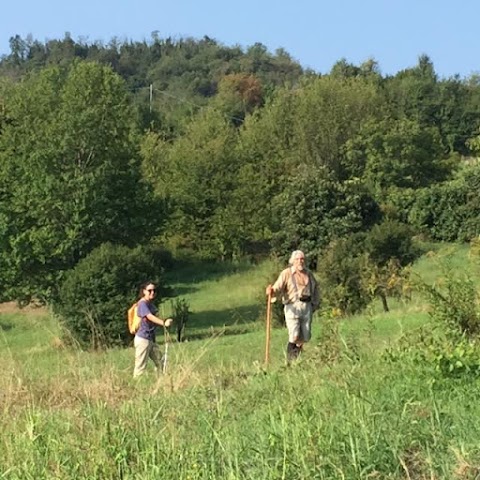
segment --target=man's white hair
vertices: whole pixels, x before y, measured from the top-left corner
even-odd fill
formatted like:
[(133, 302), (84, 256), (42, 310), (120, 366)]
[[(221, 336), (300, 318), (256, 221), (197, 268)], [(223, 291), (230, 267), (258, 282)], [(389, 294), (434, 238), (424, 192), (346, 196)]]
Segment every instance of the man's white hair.
[(303, 251), (299, 250), (294, 250), (296, 251), (293, 251), (289, 260), (289, 264), (292, 265), (293, 265), (294, 259), (295, 259), (297, 255), (303, 255), (301, 256), (305, 257), (305, 255)]

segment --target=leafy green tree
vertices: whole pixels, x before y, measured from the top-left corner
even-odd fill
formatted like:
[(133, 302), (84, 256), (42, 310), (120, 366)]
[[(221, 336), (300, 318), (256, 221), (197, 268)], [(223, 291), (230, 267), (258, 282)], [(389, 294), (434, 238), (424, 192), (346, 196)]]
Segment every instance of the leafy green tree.
[(364, 231), (380, 220), (381, 214), (379, 207), (362, 183), (357, 180), (339, 182), (333, 179), (326, 169), (316, 169), (303, 166), (299, 168), (296, 175), (292, 175), (281, 193), (275, 199), (274, 203), (280, 227), (273, 240), (275, 250), (280, 254), (299, 248), (309, 253), (312, 258), (317, 258), (328, 243), (335, 239), (355, 232)]
[(363, 177), (370, 185), (374, 186), (380, 191), (391, 187), (412, 188), (418, 188), (445, 179), (451, 172), (452, 168), (445, 154), (445, 150), (438, 129), (434, 127), (422, 127), (418, 121), (403, 119), (395, 121), (389, 120), (367, 122), (356, 136), (348, 140), (345, 146), (345, 168), (352, 175)]
[(306, 82), (301, 89), (295, 91), (294, 111), (292, 113), (293, 122), (291, 129), (290, 148), (295, 161), (311, 165), (327, 167), (339, 180), (348, 178), (343, 168), (343, 151), (345, 143), (359, 131), (365, 122), (382, 116), (382, 99), (375, 84), (363, 78), (357, 78), (341, 80), (328, 77), (323, 77)]
[(366, 235), (364, 241), (364, 246), (366, 254), (363, 267), (362, 279), (365, 289), (371, 293), (372, 297), (376, 296), (380, 298), (385, 312), (389, 311), (387, 297), (399, 298), (409, 293), (409, 271), (406, 267), (421, 255), (421, 250), (414, 244), (413, 239), (414, 232), (412, 228), (405, 224), (392, 220), (386, 220), (374, 226)]
[(109, 68), (93, 63), (79, 63), (64, 71), (50, 67), (37, 74), (32, 74), (25, 82), (15, 85), (5, 96), (5, 117), (0, 138), (0, 274), (5, 297), (28, 301), (32, 298), (44, 302), (54, 295), (63, 271), (71, 268), (97, 245), (108, 241), (133, 244), (139, 239), (145, 239), (155, 232), (156, 221), (147, 220), (146, 215), (151, 205), (146, 187), (141, 181), (130, 108), (123, 81)]
[(384, 312), (389, 312), (388, 298), (410, 298), (411, 290), (411, 286), (409, 281), (410, 277), (410, 270), (407, 268), (402, 268), (399, 262), (394, 258), (390, 259), (387, 263), (383, 265), (375, 264), (368, 255), (365, 255), (363, 269), (362, 282), (366, 291), (369, 292), (372, 298), (377, 297), (381, 300)]
[(443, 241), (458, 241), (462, 242), (469, 241), (480, 234), (480, 198), (477, 192), (480, 191), (480, 167), (474, 164), (466, 166), (459, 171), (453, 180), (435, 184), (416, 192), (415, 199), (408, 212), (408, 222), (416, 229), (431, 235), (433, 239)]
[(443, 143), (447, 146), (449, 152), (457, 152), (463, 155), (469, 155), (468, 139), (472, 137), (480, 128), (480, 87), (474, 83), (460, 80), (457, 76), (438, 83), (438, 98), (437, 100), (439, 104), (436, 123), (442, 136)]
[(480, 91), (478, 83), (473, 75), (469, 80), (462, 81), (458, 76), (451, 78), (439, 80), (434, 68), (433, 64), (428, 56), (422, 55), (415, 67), (398, 72), (395, 76), (385, 79), (384, 86), (385, 96), (389, 105), (392, 116), (397, 119), (407, 118), (418, 122), (421, 127), (435, 127), (440, 133), (442, 142), (449, 153), (456, 152), (464, 155), (469, 154), (465, 142), (479, 126)]
[(318, 261), (317, 269), (324, 302), (328, 306), (340, 316), (353, 314), (365, 308), (371, 300), (371, 295), (362, 278), (365, 254), (364, 245), (364, 233), (360, 232), (346, 237), (334, 239), (323, 249)]
[(395, 259), (399, 264), (402, 267), (412, 263), (419, 256), (421, 252), (416, 246), (413, 241), (414, 232), (410, 226), (394, 220), (386, 220), (381, 223), (374, 225), (369, 231), (365, 238), (365, 248), (374, 263), (381, 266), (385, 266), (391, 259)]
[(424, 54), (419, 56), (417, 66), (400, 71), (395, 76), (388, 78), (385, 82), (385, 87), (384, 91), (393, 117), (399, 119), (406, 117), (417, 122), (422, 126), (431, 126), (436, 124), (439, 103), (438, 100), (438, 78), (431, 60), (427, 55)]
[[(237, 185), (232, 194), (229, 212), (233, 218), (240, 219), (243, 235), (247, 242), (258, 246), (264, 241), (269, 241), (283, 229), (282, 218), (279, 218), (279, 197), (302, 167), (312, 173), (312, 179), (316, 179), (316, 171), (328, 172), (332, 179), (345, 177), (342, 159), (344, 142), (360, 128), (362, 116), (370, 117), (378, 114), (377, 94), (376, 87), (363, 79), (359, 79), (338, 82), (332, 79), (310, 78), (294, 89), (283, 88), (268, 98), (264, 107), (251, 115), (247, 116), (240, 132), (235, 154), (238, 161)], [(283, 241), (276, 239), (276, 244), (287, 248)], [(315, 181), (307, 182), (309, 189)]]
[(291, 84), (298, 80), (302, 73), (302, 67), (283, 49), (277, 49), (274, 55), (269, 52), (266, 46), (261, 43), (257, 42), (247, 48), (245, 54), (238, 58), (239, 73), (254, 74), (265, 85), (273, 85), (280, 86), (286, 83)]
[(480, 156), (480, 135), (477, 131), (476, 134), (467, 140), (467, 145), (471, 152), (478, 156)]
[(262, 250), (272, 237), (272, 232), (278, 230), (279, 225), (274, 213), (274, 199), (282, 189), (292, 163), (290, 148), (292, 116), (294, 97), (288, 90), (283, 90), (268, 100), (267, 106), (246, 117), (242, 128), (238, 130), (238, 137), (233, 154), (236, 160), (235, 187), (232, 191), (230, 201), (225, 211), (236, 224), (242, 248), (252, 253)]
[(350, 63), (344, 58), (342, 58), (334, 64), (330, 72), (330, 76), (334, 78), (345, 79), (347, 78), (364, 77), (374, 78), (380, 81), (381, 77), (378, 63), (374, 59), (370, 59), (364, 62), (359, 66), (354, 65)]
[(398, 297), (409, 294), (409, 271), (407, 267), (420, 253), (412, 241), (412, 230), (407, 226), (398, 222), (388, 220), (373, 226), (369, 231), (351, 234), (332, 240), (321, 252), (318, 262), (318, 271), (325, 298), (326, 303), (342, 315), (356, 313), (365, 308), (375, 296), (380, 298), (385, 311), (389, 310), (387, 297)]
[(143, 169), (147, 178), (155, 185), (157, 195), (169, 203), (172, 213), (165, 232), (173, 242), (214, 256), (231, 256), (232, 252), (229, 246), (229, 230), (223, 232), (217, 222), (223, 223), (223, 211), (229, 203), (235, 180), (235, 176), (238, 168), (233, 154), (237, 135), (235, 128), (221, 113), (213, 109), (206, 109), (187, 125), (185, 135), (173, 142), (164, 141), (159, 135), (151, 134), (147, 135), (142, 149), (143, 155)]

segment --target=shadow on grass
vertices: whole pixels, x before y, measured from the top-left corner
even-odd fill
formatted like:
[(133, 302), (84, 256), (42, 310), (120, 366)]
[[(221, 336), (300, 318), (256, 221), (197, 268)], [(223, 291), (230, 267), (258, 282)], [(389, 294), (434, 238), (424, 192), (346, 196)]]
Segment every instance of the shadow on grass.
[(261, 312), (261, 307), (253, 305), (230, 309), (200, 312), (191, 314), (183, 334), (184, 341), (198, 340), (213, 337), (211, 336), (220, 333), (223, 335), (237, 335), (251, 332), (254, 326), (259, 320), (259, 316)]
[(0, 330), (8, 331), (12, 329), (13, 328), (13, 324), (5, 321), (0, 321)]
[(172, 294), (170, 295), (165, 297), (166, 300), (172, 300), (176, 298), (177, 297), (182, 296), (193, 293), (199, 290), (199, 287), (194, 286), (190, 285), (182, 285), (178, 286), (172, 287)]
[(190, 285), (209, 280), (217, 280), (225, 276), (244, 272), (252, 268), (253, 264), (249, 261), (235, 262), (226, 261), (222, 262), (204, 261), (196, 259), (189, 261), (177, 261), (174, 269), (165, 273), (165, 280), (170, 284), (188, 283), (189, 286), (175, 288), (177, 295), (194, 292), (196, 288)]

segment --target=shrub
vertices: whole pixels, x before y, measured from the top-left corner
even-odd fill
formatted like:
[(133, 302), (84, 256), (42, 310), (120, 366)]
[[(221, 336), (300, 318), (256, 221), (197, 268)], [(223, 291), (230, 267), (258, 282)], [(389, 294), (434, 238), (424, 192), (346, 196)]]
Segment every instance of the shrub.
[(476, 165), (470, 165), (460, 169), (455, 178), (451, 180), (434, 184), (426, 188), (412, 189), (406, 189), (390, 188), (382, 208), (387, 217), (399, 220), (412, 226), (416, 233), (423, 233), (438, 241), (461, 242), (469, 241), (480, 234), (480, 198), (477, 193), (480, 188), (480, 167)]
[(168, 255), (159, 253), (157, 249), (146, 247), (138, 247), (131, 249), (127, 247), (106, 243), (94, 250), (77, 264), (75, 268), (67, 272), (59, 290), (59, 295), (52, 304), (54, 313), (58, 315), (69, 337), (77, 342), (83, 347), (97, 348), (125, 344), (132, 340), (126, 325), (126, 312), (128, 308), (138, 296), (138, 288), (145, 281), (150, 280), (156, 283), (158, 287), (157, 302), (161, 300), (170, 290), (160, 281), (164, 266), (159, 263), (159, 259), (167, 260)]
[(330, 306), (339, 309), (344, 314), (353, 314), (364, 309), (375, 295), (381, 298), (385, 311), (388, 311), (387, 296), (399, 297), (406, 293), (408, 285), (408, 272), (403, 268), (419, 256), (420, 252), (412, 241), (412, 232), (410, 227), (399, 222), (391, 220), (387, 220), (374, 226), (367, 233), (359, 233), (333, 241), (324, 251), (317, 266), (321, 277), (320, 282), (325, 299)]
[(273, 209), (281, 223), (281, 228), (273, 234), (272, 242), (274, 251), (279, 255), (297, 249), (303, 250), (312, 258), (316, 259), (323, 249), (334, 239), (369, 229), (372, 225), (381, 220), (382, 216), (379, 206), (365, 185), (358, 179), (341, 182), (336, 181), (326, 170), (301, 166), (295, 174), (290, 177), (288, 182), (273, 202)]
[(480, 376), (480, 346), (478, 340), (462, 336), (447, 334), (437, 327), (431, 325), (427, 325), (400, 338), (397, 345), (386, 350), (384, 358), (392, 363), (400, 361), (404, 363), (409, 360), (421, 366), (429, 365), (442, 378), (446, 378), (470, 376), (475, 377)]
[(356, 234), (349, 237), (336, 240), (330, 243), (323, 253), (319, 260), (318, 267), (319, 280), (323, 300), (325, 304), (340, 311), (342, 315), (356, 313), (366, 307), (370, 300), (370, 294), (362, 284), (362, 272), (364, 261), (364, 234)]
[(388, 358), (395, 361), (408, 357), (419, 363), (431, 365), (443, 377), (480, 376), (480, 312), (479, 303), (480, 297), (474, 282), (469, 277), (461, 277), (455, 274), (448, 261), (443, 266), (444, 277), (438, 285), (429, 285), (422, 281), (418, 282), (419, 290), (424, 293), (429, 303), (430, 309), (429, 314), (433, 322), (401, 339), (396, 348), (388, 352)]
[(435, 368), (439, 372), (445, 377), (456, 377), (468, 375), (478, 377), (480, 374), (480, 346), (476, 340), (463, 337), (454, 342), (447, 338), (443, 343), (432, 344), (429, 350), (429, 357)]
[(185, 299), (177, 298), (171, 302), (173, 315), (172, 315), (176, 325), (177, 335), (177, 341), (181, 342), (185, 340), (185, 329), (191, 312), (189, 304)]
[(388, 264), (392, 259), (396, 259), (401, 266), (406, 266), (420, 256), (421, 252), (412, 240), (414, 233), (411, 227), (403, 223), (392, 220), (385, 220), (385, 221), (372, 227), (365, 239), (365, 247), (372, 261), (377, 265), (382, 267)]
[(389, 311), (387, 297), (400, 298), (409, 294), (409, 268), (404, 268), (420, 256), (421, 251), (414, 243), (412, 239), (413, 232), (410, 226), (394, 220), (386, 220), (380, 224), (375, 225), (367, 234), (365, 238), (365, 248), (367, 253), (365, 257), (364, 268), (362, 275), (362, 281), (365, 289), (373, 296), (378, 296), (381, 300), (385, 312)]
[(480, 187), (480, 169), (477, 165), (473, 167), (465, 168), (455, 180), (435, 185), (427, 189), (418, 190), (415, 202), (409, 213), (409, 221), (417, 230), (427, 230), (433, 239), (443, 241), (468, 241), (480, 234), (480, 200), (478, 194)]
[(480, 324), (479, 295), (473, 281), (469, 278), (460, 278), (454, 275), (452, 269), (447, 267), (445, 273), (445, 278), (441, 287), (436, 285), (428, 285), (420, 283), (419, 288), (426, 296), (429, 301), (431, 307), (430, 316), (446, 330), (452, 333), (452, 335), (473, 337), (480, 335)]

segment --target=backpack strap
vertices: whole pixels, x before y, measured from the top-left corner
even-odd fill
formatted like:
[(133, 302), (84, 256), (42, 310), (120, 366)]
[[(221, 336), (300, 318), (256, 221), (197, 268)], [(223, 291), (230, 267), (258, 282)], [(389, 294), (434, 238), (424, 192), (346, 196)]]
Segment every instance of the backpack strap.
[(290, 271), (292, 283), (294, 287), (295, 293), (295, 297), (294, 302), (298, 301), (299, 300), (299, 296), (298, 289), (294, 274), (291, 268)]
[[(306, 273), (308, 278), (308, 289), (310, 298), (314, 297), (313, 296), (313, 292), (312, 288), (314, 280), (310, 270), (306, 269)], [(291, 278), (292, 282), (295, 292), (295, 298), (294, 302), (299, 301), (300, 297), (298, 290), (297, 283), (294, 275), (292, 269), (290, 269)]]

